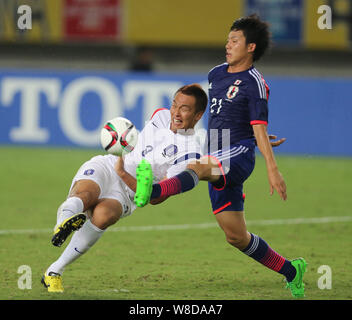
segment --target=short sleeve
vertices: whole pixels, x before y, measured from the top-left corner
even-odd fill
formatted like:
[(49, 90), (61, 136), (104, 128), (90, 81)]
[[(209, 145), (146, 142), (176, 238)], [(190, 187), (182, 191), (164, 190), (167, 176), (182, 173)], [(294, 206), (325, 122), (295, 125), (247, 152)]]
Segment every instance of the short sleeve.
[[(150, 119), (150, 120), (154, 118), (157, 113), (164, 110), (169, 110), (166, 108), (159, 108), (155, 110), (152, 115)], [(156, 115), (158, 116), (161, 114)]]
[(159, 108), (154, 111), (149, 121), (156, 127), (159, 128), (168, 128), (170, 124), (170, 110), (166, 108)]
[(263, 124), (268, 125), (268, 101), (269, 89), (267, 85), (262, 77), (255, 73), (251, 73), (252, 77), (249, 82), (247, 88), (248, 100), (248, 104), (250, 119), (250, 124), (252, 125), (259, 124)]
[(252, 125), (259, 124), (263, 124), (267, 125), (268, 123), (268, 105), (267, 100), (263, 99), (252, 99), (249, 104), (250, 118), (250, 124)]

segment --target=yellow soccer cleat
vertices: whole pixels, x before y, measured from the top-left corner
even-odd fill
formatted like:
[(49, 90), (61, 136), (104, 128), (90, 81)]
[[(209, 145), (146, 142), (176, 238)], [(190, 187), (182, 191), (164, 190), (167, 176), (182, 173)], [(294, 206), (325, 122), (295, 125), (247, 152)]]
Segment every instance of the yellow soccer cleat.
[(59, 225), (56, 227), (51, 241), (54, 246), (56, 246), (60, 247), (73, 231), (75, 231), (81, 228), (86, 220), (86, 215), (82, 213), (78, 213), (80, 214), (76, 214), (65, 220)]
[(45, 272), (41, 280), (41, 282), (44, 286), (44, 287), (48, 289), (48, 292), (57, 292), (61, 293), (65, 290), (64, 289), (62, 285), (62, 279), (61, 275), (54, 272), (49, 272), (49, 274), (48, 276)]

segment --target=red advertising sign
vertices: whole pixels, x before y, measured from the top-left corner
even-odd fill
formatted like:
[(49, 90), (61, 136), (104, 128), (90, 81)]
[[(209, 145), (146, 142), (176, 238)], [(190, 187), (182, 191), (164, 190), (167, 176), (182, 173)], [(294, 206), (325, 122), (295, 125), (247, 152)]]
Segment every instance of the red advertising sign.
[(64, 0), (63, 17), (63, 26), (65, 38), (68, 40), (85, 40), (89, 39), (100, 40), (115, 40), (119, 38), (120, 32), (121, 9), (120, 0)]

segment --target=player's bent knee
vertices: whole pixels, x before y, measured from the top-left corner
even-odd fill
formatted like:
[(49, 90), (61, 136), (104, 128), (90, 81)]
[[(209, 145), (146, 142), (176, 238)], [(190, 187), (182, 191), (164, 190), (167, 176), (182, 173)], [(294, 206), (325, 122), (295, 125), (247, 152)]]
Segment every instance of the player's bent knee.
[(72, 196), (79, 197), (82, 201), (84, 205), (84, 211), (93, 206), (97, 204), (98, 199), (100, 192), (100, 187), (94, 181), (88, 180), (78, 180), (74, 185), (71, 190), (70, 194), (71, 198)]
[(92, 221), (97, 227), (101, 229), (105, 229), (114, 224), (120, 219), (121, 215), (121, 210), (103, 206), (104, 205), (98, 205), (94, 210), (93, 212)]
[(108, 210), (104, 213), (103, 217), (107, 224), (112, 225), (116, 223), (119, 220), (120, 214), (119, 214), (116, 212), (109, 210)]

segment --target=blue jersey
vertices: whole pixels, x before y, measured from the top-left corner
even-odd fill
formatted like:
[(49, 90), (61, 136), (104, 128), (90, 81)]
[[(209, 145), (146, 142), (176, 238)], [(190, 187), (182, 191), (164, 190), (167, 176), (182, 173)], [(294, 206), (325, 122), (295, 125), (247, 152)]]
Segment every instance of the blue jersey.
[(236, 73), (228, 73), (228, 64), (224, 63), (211, 69), (208, 75), (209, 89), (209, 99), (210, 105), (208, 125), (208, 145), (210, 152), (219, 149), (224, 149), (226, 144), (234, 145), (244, 140), (250, 141), (254, 142), (254, 133), (252, 127), (255, 124), (268, 123), (268, 103), (269, 89), (263, 77), (253, 66), (247, 70)]

